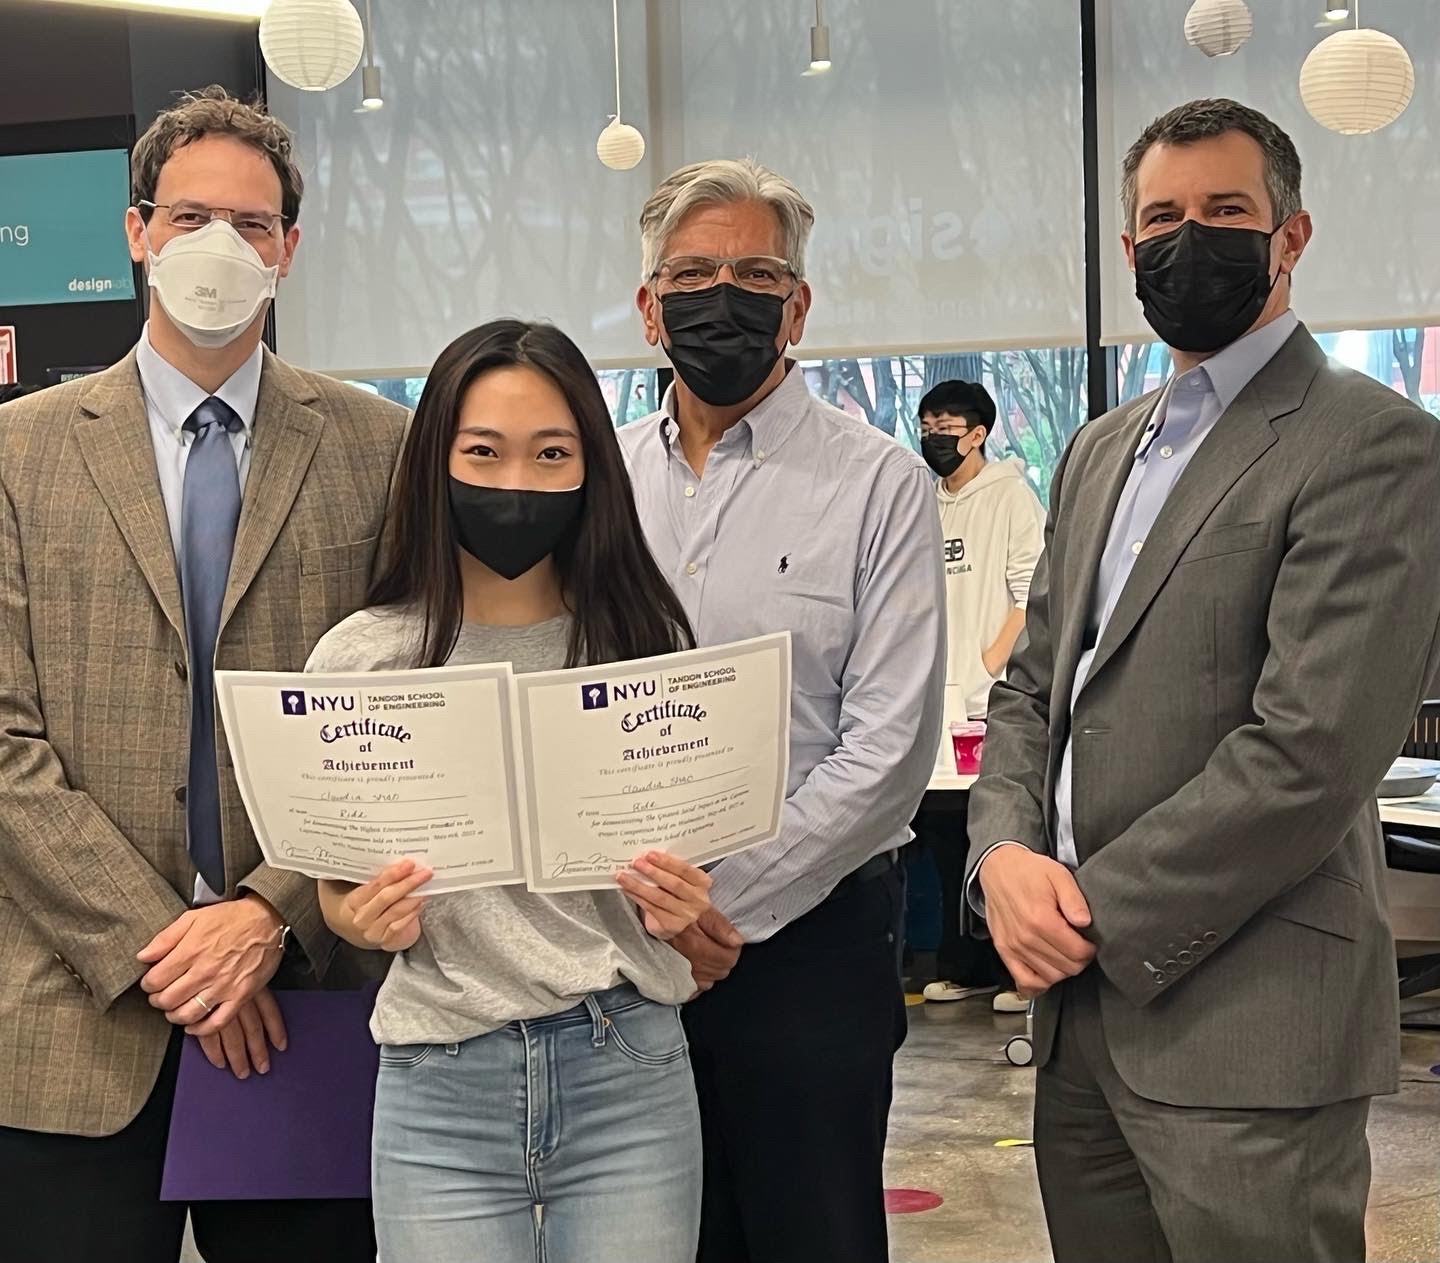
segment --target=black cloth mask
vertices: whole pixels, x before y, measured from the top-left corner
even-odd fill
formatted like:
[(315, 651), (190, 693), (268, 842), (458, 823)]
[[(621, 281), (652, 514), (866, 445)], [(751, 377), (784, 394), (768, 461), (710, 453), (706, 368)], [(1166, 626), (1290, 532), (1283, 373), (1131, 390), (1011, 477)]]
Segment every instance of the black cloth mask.
[(584, 502), (584, 488), (553, 492), (491, 488), (467, 483), (450, 476), (449, 497), (452, 519), (462, 548), (497, 574), (512, 582), (524, 575), (554, 552), (575, 524)]
[(942, 479), (947, 478), (959, 469), (965, 459), (958, 451), (959, 436), (952, 434), (932, 433), (921, 436), (921, 448), (922, 456), (933, 471)]
[(668, 293), (661, 298), (664, 327), (670, 341), (665, 349), (678, 376), (697, 398), (714, 407), (730, 407), (749, 399), (764, 383), (781, 355), (777, 345), (787, 299), (776, 295), (755, 293), (726, 282), (701, 291)]
[(1136, 293), (1148, 322), (1165, 345), (1182, 352), (1208, 354), (1227, 347), (1248, 333), (1263, 311), (1278, 278), (1270, 276), (1270, 242), (1279, 228), (1270, 233), (1252, 229), (1216, 227), (1188, 219), (1179, 229), (1135, 244)]

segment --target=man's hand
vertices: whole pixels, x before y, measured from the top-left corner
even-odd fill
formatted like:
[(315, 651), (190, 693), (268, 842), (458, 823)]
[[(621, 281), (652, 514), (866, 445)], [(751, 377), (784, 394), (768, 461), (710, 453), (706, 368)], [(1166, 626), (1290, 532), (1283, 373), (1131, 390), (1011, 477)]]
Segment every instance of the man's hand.
[(1008, 663), (1009, 654), (1003, 652), (1001, 646), (997, 643), (982, 653), (982, 664), (987, 673), (992, 677), (998, 677)]
[(279, 938), (284, 922), (277, 912), (259, 896), (247, 895), (239, 899), (188, 911), (158, 935), (137, 957), (141, 962), (152, 966), (139, 983), (153, 1006), (165, 1012), (170, 1023), (183, 1026), (198, 1037), (216, 1035), (238, 1018), (240, 1009), (270, 982), (280, 963)]
[(217, 1034), (199, 1036), (199, 1042), (208, 1060), (219, 1070), (228, 1066), (237, 1079), (247, 1079), (252, 1068), (262, 1075), (268, 1074), (270, 1066), (269, 1049), (272, 1045), (277, 1051), (285, 1051), (288, 1045), (288, 1037), (279, 1006), (268, 988), (262, 988), (253, 998), (240, 1006), (237, 1018)]
[(1005, 845), (995, 848), (982, 862), (978, 877), (985, 895), (985, 917), (993, 942), (1022, 995), (1030, 997), (1044, 993), (1064, 979), (1080, 974), (1096, 956), (1096, 948), (1077, 932), (1092, 923), (1088, 905), (1070, 870), (1055, 860), (1037, 854), (1022, 845)]
[(731, 923), (715, 908), (709, 907), (696, 922), (671, 941), (670, 945), (683, 954), (691, 964), (693, 976), (699, 991), (708, 991), (715, 983), (728, 977), (738, 960), (745, 940)]

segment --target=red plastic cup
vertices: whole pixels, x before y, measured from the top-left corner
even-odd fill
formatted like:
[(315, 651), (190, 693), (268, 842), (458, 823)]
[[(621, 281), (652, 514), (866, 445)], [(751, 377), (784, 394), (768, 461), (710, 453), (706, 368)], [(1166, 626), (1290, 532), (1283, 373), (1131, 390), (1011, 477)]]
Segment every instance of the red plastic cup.
[(957, 774), (961, 776), (974, 776), (980, 773), (986, 724), (978, 720), (964, 723), (952, 723), (951, 730)]

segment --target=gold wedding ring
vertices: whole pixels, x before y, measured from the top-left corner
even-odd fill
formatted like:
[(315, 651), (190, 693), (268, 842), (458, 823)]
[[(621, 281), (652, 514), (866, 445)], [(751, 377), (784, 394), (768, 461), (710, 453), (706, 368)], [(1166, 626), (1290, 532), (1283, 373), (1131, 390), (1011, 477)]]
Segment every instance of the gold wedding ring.
[(202, 995), (197, 993), (194, 998), (194, 1002), (198, 1003), (207, 1015), (212, 1012), (212, 1008), (205, 1000)]

